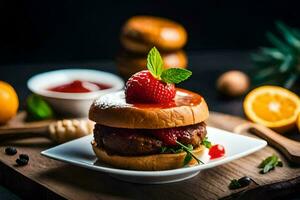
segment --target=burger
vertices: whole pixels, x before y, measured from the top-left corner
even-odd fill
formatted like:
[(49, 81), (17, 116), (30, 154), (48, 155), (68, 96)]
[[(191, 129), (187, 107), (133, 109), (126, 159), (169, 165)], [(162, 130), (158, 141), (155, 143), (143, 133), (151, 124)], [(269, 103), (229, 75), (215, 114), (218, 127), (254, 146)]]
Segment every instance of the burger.
[(94, 138), (92, 145), (94, 151), (99, 160), (114, 167), (127, 169), (140, 170), (165, 170), (179, 168), (203, 163), (201, 157), (208, 153), (206, 146), (207, 142), (206, 137), (206, 125), (204, 121), (208, 118), (209, 114), (208, 107), (203, 97), (198, 94), (187, 90), (176, 88), (175, 84), (187, 79), (192, 73), (186, 69), (172, 68), (166, 70), (162, 68), (163, 64), (159, 53), (155, 47), (148, 53), (147, 64), (148, 70), (144, 70), (136, 73), (127, 81), (125, 90), (105, 95), (94, 101), (89, 110), (89, 119), (96, 122), (94, 129)]
[(159, 49), (166, 52), (175, 51), (180, 49), (186, 44), (187, 40), (187, 33), (184, 27), (180, 24), (171, 20), (159, 17), (149, 16), (134, 16), (127, 21), (122, 28), (120, 39), (123, 47), (128, 51), (136, 53), (145, 54), (155, 45)]

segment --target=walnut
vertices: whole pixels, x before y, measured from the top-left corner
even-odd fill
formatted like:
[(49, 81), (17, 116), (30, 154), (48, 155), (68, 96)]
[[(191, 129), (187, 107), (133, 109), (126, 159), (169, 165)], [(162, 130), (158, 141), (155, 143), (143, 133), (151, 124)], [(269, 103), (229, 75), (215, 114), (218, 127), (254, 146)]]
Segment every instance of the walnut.
[(226, 72), (219, 77), (217, 81), (217, 89), (223, 94), (231, 97), (235, 97), (240, 96), (244, 94), (248, 91), (250, 84), (250, 82), (248, 76), (244, 73), (240, 71), (230, 71)]

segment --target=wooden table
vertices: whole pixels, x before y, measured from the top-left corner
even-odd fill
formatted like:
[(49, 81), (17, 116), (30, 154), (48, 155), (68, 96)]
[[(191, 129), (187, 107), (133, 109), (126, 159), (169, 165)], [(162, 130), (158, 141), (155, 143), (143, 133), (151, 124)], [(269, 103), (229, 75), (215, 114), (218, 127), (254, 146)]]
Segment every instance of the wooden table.
[[(123, 182), (115, 179), (106, 174), (74, 166), (57, 161), (49, 159), (40, 155), (41, 150), (49, 148), (54, 145), (48, 139), (42, 138), (34, 138), (0, 143), (0, 184), (15, 192), (21, 197), (31, 199), (61, 199), (65, 198), (70, 199), (205, 199), (230, 198), (237, 196), (243, 199), (247, 199), (262, 197), (266, 199), (269, 197), (280, 197), (294, 191), (300, 191), (300, 168), (295, 166), (289, 166), (277, 151), (269, 146), (251, 155), (212, 169), (202, 171), (200, 174), (193, 178), (182, 182), (159, 185), (146, 185)], [(208, 125), (232, 131), (235, 126), (244, 122), (241, 118), (225, 115), (218, 113), (212, 113), (208, 121)], [(259, 170), (257, 166), (264, 158), (273, 154), (279, 155), (284, 163), (284, 167), (278, 168), (267, 174), (259, 174)], [(22, 167), (15, 166), (15, 160), (17, 156), (7, 156), (4, 152), (4, 148), (9, 145), (17, 146), (18, 153), (27, 153), (30, 157), (29, 165)], [(231, 179), (243, 177), (241, 176), (250, 176), (255, 182), (248, 187), (246, 192), (241, 192), (238, 190), (229, 190), (228, 185)], [(272, 184), (278, 182), (285, 182), (280, 184)], [(234, 196), (233, 193), (239, 193)]]

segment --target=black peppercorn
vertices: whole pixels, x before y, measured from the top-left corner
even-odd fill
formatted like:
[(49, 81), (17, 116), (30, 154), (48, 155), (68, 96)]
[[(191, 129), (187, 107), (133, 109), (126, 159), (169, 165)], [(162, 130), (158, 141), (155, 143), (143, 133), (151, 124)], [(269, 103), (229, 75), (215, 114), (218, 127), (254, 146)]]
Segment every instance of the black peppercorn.
[(26, 154), (20, 154), (19, 157), (20, 159), (24, 159), (28, 161), (29, 161), (29, 156)]
[(231, 181), (229, 185), (229, 189), (239, 189), (247, 186), (250, 185), (251, 181), (252, 183), (252, 179), (246, 176), (245, 176), (241, 178), (237, 180), (238, 179), (235, 179), (231, 180)]
[(5, 153), (8, 155), (15, 155), (17, 153), (17, 149), (14, 147), (9, 147), (5, 148)]
[(241, 186), (241, 187), (245, 187), (249, 185), (251, 182), (252, 181), (251, 178), (250, 178), (246, 176), (243, 177), (239, 179), (238, 180), (238, 181)]
[(28, 164), (28, 160), (20, 158), (18, 158), (17, 160), (16, 158), (16, 162), (19, 166), (23, 166)]

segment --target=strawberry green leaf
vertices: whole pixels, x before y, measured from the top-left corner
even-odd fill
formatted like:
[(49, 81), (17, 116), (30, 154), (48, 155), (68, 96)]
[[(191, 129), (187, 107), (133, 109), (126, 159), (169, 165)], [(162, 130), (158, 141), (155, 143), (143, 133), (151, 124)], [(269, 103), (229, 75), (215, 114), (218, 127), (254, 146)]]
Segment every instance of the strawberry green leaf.
[(192, 72), (188, 70), (179, 68), (171, 68), (162, 72), (161, 77), (162, 81), (166, 82), (167, 83), (176, 83), (176, 84), (181, 82), (189, 78), (192, 74)]
[(160, 79), (160, 77), (163, 71), (163, 61), (159, 52), (156, 48), (157, 47), (153, 47), (148, 54), (147, 59), (147, 67), (151, 74), (156, 78)]

